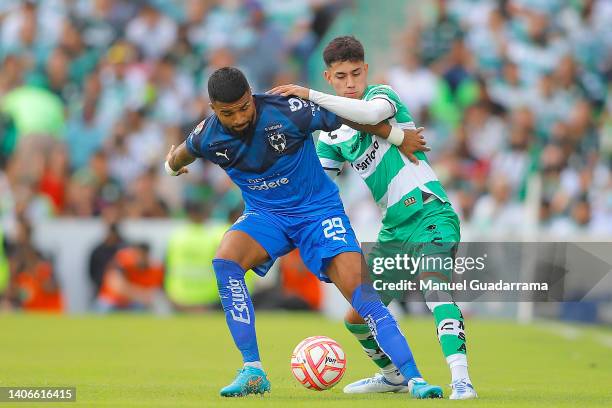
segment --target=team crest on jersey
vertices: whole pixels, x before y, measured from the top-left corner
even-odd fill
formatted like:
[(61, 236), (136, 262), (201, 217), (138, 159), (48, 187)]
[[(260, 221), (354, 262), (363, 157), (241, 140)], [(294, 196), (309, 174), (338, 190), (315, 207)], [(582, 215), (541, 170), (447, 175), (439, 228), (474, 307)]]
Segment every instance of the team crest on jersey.
[(273, 149), (279, 154), (283, 153), (286, 149), (287, 148), (287, 144), (285, 136), (283, 133), (273, 133), (275, 134), (268, 135), (268, 140)]

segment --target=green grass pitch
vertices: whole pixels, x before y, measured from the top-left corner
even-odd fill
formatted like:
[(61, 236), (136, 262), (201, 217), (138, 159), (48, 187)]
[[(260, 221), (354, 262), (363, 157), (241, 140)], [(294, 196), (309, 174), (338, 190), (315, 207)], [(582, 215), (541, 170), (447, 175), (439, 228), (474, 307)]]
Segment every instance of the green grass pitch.
[[(232, 380), (240, 361), (225, 325), (224, 317), (219, 314), (162, 318), (145, 315), (61, 317), (22, 315), (0, 315), (0, 386), (77, 386), (77, 403), (0, 403), (0, 407), (201, 407), (372, 407), (416, 406), (433, 407), (452, 406), (511, 407), (612, 407), (612, 330), (608, 329), (545, 323), (522, 325), (504, 321), (467, 320), (468, 348), (471, 375), (480, 397), (477, 401), (413, 400), (406, 395), (344, 395), (341, 388), (349, 382), (373, 374), (376, 370), (341, 323), (310, 314), (258, 313), (257, 324), (260, 348), (264, 366), (272, 383), (272, 394), (237, 399), (223, 399), (217, 395), (220, 388)], [(341, 383), (332, 390), (319, 392), (304, 389), (293, 378), (289, 368), (290, 353), (299, 340), (312, 335), (327, 335), (338, 341), (347, 352), (347, 371)], [(443, 386), (448, 396), (449, 374), (436, 338), (432, 319), (420, 318), (400, 321), (422, 372), (429, 381)]]

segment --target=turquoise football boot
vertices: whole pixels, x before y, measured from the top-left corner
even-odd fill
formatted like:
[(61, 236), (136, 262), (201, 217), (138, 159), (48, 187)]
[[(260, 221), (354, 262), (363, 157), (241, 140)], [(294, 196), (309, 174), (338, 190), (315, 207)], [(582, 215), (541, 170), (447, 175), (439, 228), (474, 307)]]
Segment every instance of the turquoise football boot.
[(415, 398), (419, 399), (438, 398), (443, 398), (443, 391), (441, 387), (435, 385), (431, 385), (427, 383), (424, 379), (420, 378), (412, 378), (408, 383), (409, 390), (411, 395)]
[(239, 370), (237, 376), (231, 384), (221, 389), (220, 395), (224, 397), (240, 397), (252, 394), (263, 394), (271, 391), (271, 385), (264, 371), (258, 368), (246, 366)]

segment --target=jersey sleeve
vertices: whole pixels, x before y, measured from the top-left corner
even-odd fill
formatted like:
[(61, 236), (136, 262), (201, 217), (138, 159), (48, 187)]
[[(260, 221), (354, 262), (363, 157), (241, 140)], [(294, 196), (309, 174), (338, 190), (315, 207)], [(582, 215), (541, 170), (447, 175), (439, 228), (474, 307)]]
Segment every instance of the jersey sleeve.
[(324, 108), (323, 108), (316, 104), (310, 102), (311, 107), (312, 111), (312, 120), (309, 128), (309, 132), (313, 132), (317, 130), (321, 130), (327, 132), (335, 130), (342, 126), (342, 123), (340, 117)]
[(401, 100), (397, 94), (390, 86), (382, 85), (378, 85), (371, 88), (367, 93), (364, 99), (367, 100), (381, 99), (385, 100), (393, 107), (394, 111), (394, 115), (398, 113), (399, 107), (402, 103)]
[(339, 151), (337, 147), (329, 143), (330, 139), (329, 133), (321, 132), (316, 146), (316, 150), (321, 164), (326, 173), (333, 179), (341, 173), (345, 160)]
[(196, 126), (188, 136), (185, 142), (186, 147), (188, 151), (192, 156), (200, 158), (204, 157), (202, 149), (202, 142), (205, 134), (205, 130), (206, 118)]

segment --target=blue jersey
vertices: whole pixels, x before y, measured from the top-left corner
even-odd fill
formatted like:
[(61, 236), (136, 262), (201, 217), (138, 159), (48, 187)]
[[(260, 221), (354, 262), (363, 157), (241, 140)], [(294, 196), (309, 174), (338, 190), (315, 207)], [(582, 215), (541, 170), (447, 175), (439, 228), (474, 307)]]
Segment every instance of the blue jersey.
[(193, 130), (186, 140), (186, 147), (192, 156), (204, 158), (222, 167), (241, 191), (248, 210), (260, 210), (289, 215), (318, 215), (335, 208), (343, 208), (336, 185), (325, 173), (319, 161), (311, 133), (316, 130), (331, 131), (341, 127), (340, 117), (311, 102), (294, 97), (287, 98), (274, 95), (254, 94), (257, 115), (253, 133), (242, 138), (232, 135), (221, 123), (215, 115), (210, 116)]

